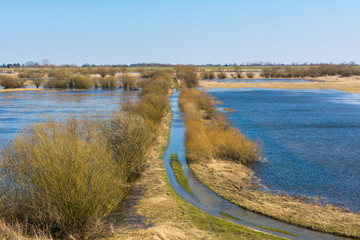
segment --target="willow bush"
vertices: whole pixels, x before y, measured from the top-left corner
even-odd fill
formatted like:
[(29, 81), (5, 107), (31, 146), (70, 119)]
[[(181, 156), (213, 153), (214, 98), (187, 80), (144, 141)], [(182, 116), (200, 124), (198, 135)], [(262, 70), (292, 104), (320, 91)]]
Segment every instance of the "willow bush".
[(136, 84), (137, 80), (136, 77), (130, 75), (125, 73), (125, 74), (122, 75), (120, 79), (122, 86), (125, 90), (129, 90), (134, 89), (136, 88)]
[(176, 78), (184, 82), (184, 85), (188, 88), (193, 88), (197, 87), (199, 79), (198, 78), (198, 69), (194, 66), (188, 66), (178, 65), (175, 67), (176, 73)]
[(108, 75), (108, 76), (103, 77), (99, 79), (99, 82), (101, 86), (101, 89), (108, 90), (106, 89), (111, 90), (112, 90), (116, 89), (117, 85), (117, 81), (115, 77), (113, 76)]
[(112, 210), (124, 196), (126, 191), (125, 170), (114, 159), (111, 149), (101, 129), (103, 121), (86, 118), (81, 119), (71, 118), (66, 121), (58, 122), (51, 120), (45, 123), (38, 123), (26, 129), (20, 134), (16, 136), (10, 145), (4, 148), (2, 161), (4, 174), (7, 178), (5, 210), (9, 215), (4, 218), (14, 217), (18, 220), (37, 225), (43, 229), (47, 229), (53, 234), (58, 236), (65, 235), (73, 235), (81, 237), (91, 232), (92, 228)]
[(81, 75), (74, 75), (76, 76), (72, 76), (70, 80), (70, 88), (81, 89), (88, 89), (92, 87), (93, 87), (93, 85), (92, 81), (88, 77)]
[(0, 86), (2, 86), (6, 89), (13, 88), (20, 88), (24, 87), (24, 81), (21, 80), (14, 77), (15, 76), (5, 74), (1, 74), (0, 77)]

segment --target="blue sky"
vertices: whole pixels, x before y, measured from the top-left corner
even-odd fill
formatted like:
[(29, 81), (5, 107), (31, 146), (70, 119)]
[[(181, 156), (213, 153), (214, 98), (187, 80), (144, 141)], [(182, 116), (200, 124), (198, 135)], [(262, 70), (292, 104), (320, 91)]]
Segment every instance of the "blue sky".
[(289, 63), (296, 62), (332, 62), (336, 63), (353, 61), (360, 64), (360, 0), (206, 0), (98, 0), (64, 0), (60, 1), (48, 0), (19, 1), (0, 0), (0, 20), (1, 24), (0, 43), (0, 63), (35, 61), (40, 63), (45, 57), (55, 64), (125, 64), (143, 62), (154, 62), (180, 64), (232, 63), (261, 62)]

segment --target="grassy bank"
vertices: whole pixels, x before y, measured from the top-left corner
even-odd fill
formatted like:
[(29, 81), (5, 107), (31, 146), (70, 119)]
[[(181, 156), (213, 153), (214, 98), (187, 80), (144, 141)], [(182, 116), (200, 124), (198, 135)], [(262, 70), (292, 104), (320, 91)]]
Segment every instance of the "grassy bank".
[(214, 99), (198, 90), (192, 89), (183, 89), (179, 100), (181, 109), (184, 113), (186, 129), (186, 149), (189, 166), (194, 172), (197, 178), (206, 186), (220, 196), (246, 209), (289, 223), (332, 234), (356, 238), (360, 238), (360, 215), (350, 212), (345, 209), (323, 204), (316, 199), (311, 199), (304, 197), (293, 197), (281, 194), (273, 194), (258, 190), (260, 185), (256, 184), (253, 171), (242, 164), (257, 159), (258, 151), (256, 144), (249, 141), (231, 126), (222, 115), (218, 115), (217, 110), (212, 103)]

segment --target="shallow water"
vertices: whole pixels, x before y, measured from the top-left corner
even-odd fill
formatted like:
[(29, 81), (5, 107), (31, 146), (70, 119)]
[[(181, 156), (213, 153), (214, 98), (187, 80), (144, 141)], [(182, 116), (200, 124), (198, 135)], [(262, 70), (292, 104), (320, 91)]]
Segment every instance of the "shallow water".
[[(183, 118), (178, 106), (178, 92), (175, 92), (170, 98), (170, 103), (173, 115), (168, 144), (163, 157), (165, 167), (168, 178), (171, 185), (183, 199), (198, 208), (208, 213), (218, 217), (223, 217), (221, 212), (229, 214), (241, 220), (227, 219), (236, 223), (276, 235), (292, 239), (345, 239), (340, 237), (330, 235), (287, 224), (262, 215), (251, 212), (233, 204), (226, 200), (218, 196), (207, 188), (196, 179), (191, 169), (189, 169), (186, 160), (186, 156), (184, 143), (185, 139), (185, 128)], [(171, 154), (178, 154), (178, 158), (183, 167), (184, 173), (188, 181), (194, 195), (190, 195), (186, 190), (182, 188), (175, 178), (174, 173), (170, 165), (170, 158)], [(279, 229), (297, 235), (296, 237), (285, 234), (264, 229), (261, 226)]]
[(307, 80), (303, 79), (211, 79), (205, 81), (212, 81), (230, 83), (258, 83), (275, 82), (287, 83), (296, 82), (308, 82)]
[(228, 107), (236, 111), (229, 114), (229, 118), (242, 132), (253, 140), (262, 140), (263, 154), (268, 163), (257, 163), (250, 165), (260, 179), (262, 184), (269, 189), (282, 191), (292, 195), (300, 195), (323, 198), (325, 202), (347, 207), (351, 210), (360, 212), (360, 95), (333, 90), (284, 90), (262, 89), (213, 89), (208, 92), (224, 103), (223, 107)]
[(90, 90), (82, 91), (56, 91), (52, 90), (46, 91), (30, 91), (0, 92), (0, 139), (7, 141), (12, 139), (15, 133), (19, 132), (26, 126), (33, 123), (43, 121), (50, 117), (56, 118), (61, 117), (63, 118), (70, 115), (90, 114), (93, 115), (108, 115), (110, 111), (118, 109), (121, 103), (128, 99), (133, 100), (137, 98), (137, 91), (124, 91), (120, 89), (113, 91)]

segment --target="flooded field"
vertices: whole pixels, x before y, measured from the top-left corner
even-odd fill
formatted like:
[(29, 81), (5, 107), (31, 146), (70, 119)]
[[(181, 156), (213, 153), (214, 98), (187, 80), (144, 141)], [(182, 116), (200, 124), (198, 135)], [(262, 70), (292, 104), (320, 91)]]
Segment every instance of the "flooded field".
[(293, 195), (300, 195), (318, 197), (322, 198), (325, 202), (347, 207), (351, 210), (360, 212), (360, 204), (358, 200), (360, 198), (360, 143), (360, 95), (333, 90), (285, 90), (263, 89), (212, 89), (208, 92), (224, 103), (224, 108), (228, 107), (236, 111), (229, 114), (229, 118), (242, 132), (253, 140), (261, 140), (263, 149), (263, 155), (267, 163), (255, 163), (250, 166), (261, 180), (262, 184), (267, 188)]
[(206, 81), (210, 81), (220, 82), (231, 83), (258, 83), (275, 82), (287, 83), (296, 82), (308, 82), (307, 80), (303, 79), (213, 79), (209, 80)]
[(120, 89), (113, 91), (90, 90), (84, 91), (29, 91), (7, 92), (0, 92), (0, 139), (8, 141), (12, 138), (14, 134), (22, 129), (27, 125), (37, 122), (43, 121), (48, 117), (65, 117), (70, 115), (89, 114), (93, 114), (108, 115), (110, 111), (115, 110), (119, 107), (121, 103), (128, 99), (137, 99), (137, 91), (124, 91)]

